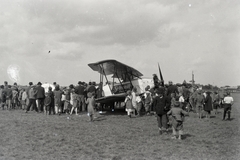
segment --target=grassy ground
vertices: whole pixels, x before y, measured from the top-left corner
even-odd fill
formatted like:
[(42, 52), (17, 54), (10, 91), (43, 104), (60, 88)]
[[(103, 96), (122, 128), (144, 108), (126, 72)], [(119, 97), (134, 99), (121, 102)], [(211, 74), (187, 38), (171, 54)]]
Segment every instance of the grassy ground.
[(124, 112), (115, 112), (112, 114), (100, 115), (93, 123), (89, 122), (86, 114), (79, 116), (74, 115), (70, 116), (65, 115), (57, 116), (47, 116), (33, 112), (25, 113), (19, 110), (9, 111), (0, 111), (0, 159), (5, 159), (9, 160), (14, 159), (31, 159), (35, 160), (46, 159), (55, 159), (59, 160), (64, 159), (111, 159), (115, 160), (128, 159), (144, 160), (145, 159), (192, 159), (196, 160), (209, 159), (217, 160), (226, 159), (239, 159), (240, 143), (239, 117), (240, 109), (240, 95), (234, 95), (235, 103), (232, 110), (232, 121), (221, 121), (222, 117), (222, 109), (218, 115), (213, 115), (210, 120), (203, 119), (199, 120), (194, 113), (190, 113), (190, 117), (186, 117), (184, 125), (184, 135), (183, 140), (171, 140), (171, 134), (165, 135), (158, 135), (156, 116), (145, 116), (138, 118), (129, 119)]

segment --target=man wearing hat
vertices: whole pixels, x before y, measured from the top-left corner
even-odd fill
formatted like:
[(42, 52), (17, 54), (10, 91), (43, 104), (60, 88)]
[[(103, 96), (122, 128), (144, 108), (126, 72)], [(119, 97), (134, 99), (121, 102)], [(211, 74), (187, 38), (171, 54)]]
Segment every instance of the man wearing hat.
[(5, 105), (6, 99), (6, 90), (5, 92), (4, 87), (2, 84), (0, 87), (0, 104), (3, 111)]
[(169, 85), (167, 91), (167, 96), (170, 96), (172, 93), (179, 94), (179, 93), (178, 89), (176, 85), (175, 84), (174, 86), (172, 81), (169, 81)]
[(230, 120), (231, 108), (233, 104), (234, 100), (233, 101), (233, 97), (230, 96), (230, 92), (227, 92), (227, 96), (225, 97), (223, 101), (224, 105), (223, 104), (224, 108), (223, 120), (225, 120), (226, 114), (227, 112), (228, 114), (228, 119), (226, 120)]
[(218, 113), (218, 109), (220, 106), (220, 97), (218, 93), (219, 92), (214, 92), (213, 99), (213, 108), (216, 115)]
[(204, 97), (200, 89), (199, 91), (198, 89), (197, 93), (198, 93), (195, 99), (196, 109), (197, 109), (197, 113), (200, 119), (202, 118), (202, 112), (204, 101)]
[(8, 85), (8, 88), (6, 90), (6, 104), (8, 107), (8, 109), (12, 109), (12, 99), (13, 95), (11, 87), (11, 85)]
[(45, 91), (45, 90), (41, 85), (43, 84), (40, 82), (38, 82), (36, 87), (37, 93), (36, 97), (37, 99), (37, 107), (39, 111), (39, 112), (43, 112), (44, 106)]
[(4, 81), (4, 89), (7, 89), (8, 87), (8, 82), (6, 81)]
[(153, 101), (153, 105), (154, 109), (156, 112), (158, 124), (159, 132), (159, 134), (162, 134), (162, 132), (167, 133), (168, 126), (167, 123), (167, 111), (165, 107), (166, 107), (167, 103), (166, 99), (162, 92), (158, 90), (157, 92), (156, 90), (156, 96)]
[(33, 86), (33, 82), (29, 82), (29, 86), (26, 90), (27, 97), (26, 100), (26, 105), (28, 105), (29, 101), (29, 89), (30, 91), (32, 84)]
[(86, 111), (85, 96), (84, 97), (85, 87), (84, 88), (83, 83), (80, 81), (79, 81), (77, 86), (75, 87), (75, 91), (78, 96), (79, 106), (77, 106), (81, 109), (82, 109), (83, 112)]
[(212, 97), (210, 96), (211, 92), (209, 91), (207, 91), (206, 94), (205, 101), (204, 110), (206, 114), (206, 118), (210, 118), (210, 116), (212, 109)]
[(93, 82), (89, 82), (89, 83), (86, 89), (87, 91), (87, 93), (96, 93), (96, 88), (94, 84), (93, 86)]
[(27, 106), (27, 108), (25, 112), (27, 113), (30, 109), (30, 108), (33, 104), (33, 108), (37, 113), (38, 111), (38, 110), (36, 106), (36, 98), (37, 90), (36, 90), (34, 85), (32, 85), (31, 84), (30, 89), (28, 93), (29, 102)]

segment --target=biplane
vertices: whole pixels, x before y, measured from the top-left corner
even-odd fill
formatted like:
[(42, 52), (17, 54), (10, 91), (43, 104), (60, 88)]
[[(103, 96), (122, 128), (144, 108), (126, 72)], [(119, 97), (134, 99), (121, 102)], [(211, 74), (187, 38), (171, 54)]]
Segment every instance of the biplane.
[[(97, 97), (96, 102), (103, 104), (112, 104), (112, 105), (116, 102), (124, 102), (126, 95), (127, 90), (131, 90), (135, 87), (137, 89), (137, 93), (139, 94), (143, 94), (145, 92), (145, 88), (149, 85), (151, 87), (154, 85), (153, 80), (149, 78), (142, 78), (143, 74), (141, 73), (137, 70), (127, 65), (122, 63), (115, 60), (109, 59), (111, 60), (105, 60), (94, 63), (87, 64), (92, 70), (97, 72), (100, 73), (100, 84), (106, 84), (104, 85), (100, 85), (102, 92), (102, 97)], [(104, 83), (104, 81), (103, 77), (105, 77), (106, 83)]]

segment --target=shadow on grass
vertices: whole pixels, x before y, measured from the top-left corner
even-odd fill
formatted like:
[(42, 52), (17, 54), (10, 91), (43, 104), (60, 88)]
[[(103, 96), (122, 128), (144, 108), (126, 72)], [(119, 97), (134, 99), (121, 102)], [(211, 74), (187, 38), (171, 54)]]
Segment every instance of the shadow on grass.
[(226, 120), (231, 121), (235, 119), (236, 118), (231, 118)]
[(103, 116), (95, 118), (94, 117), (94, 121), (103, 121), (107, 119)]
[(194, 136), (189, 134), (186, 134), (182, 135), (182, 137), (183, 141), (184, 140), (190, 137), (194, 137)]
[(111, 115), (126, 115), (126, 111), (123, 109), (116, 109), (113, 111), (109, 109), (104, 109), (106, 110), (102, 111), (103, 112), (98, 114), (102, 115), (106, 115), (104, 116)]

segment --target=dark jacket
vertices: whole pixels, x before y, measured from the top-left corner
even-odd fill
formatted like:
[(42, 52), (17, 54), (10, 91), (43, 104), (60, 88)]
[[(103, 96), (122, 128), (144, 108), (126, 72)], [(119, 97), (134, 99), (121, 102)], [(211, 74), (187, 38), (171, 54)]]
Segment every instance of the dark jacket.
[(46, 106), (50, 106), (51, 102), (51, 98), (52, 97), (48, 96), (44, 99), (44, 105)]
[(159, 97), (160, 96), (156, 96), (153, 101), (153, 105), (155, 109), (156, 113), (156, 114), (161, 115), (165, 115), (167, 112), (165, 106), (166, 108), (166, 100), (165, 96)]
[(6, 102), (6, 90), (4, 88), (2, 91), (1, 98), (1, 102), (4, 103)]
[(75, 88), (76, 92), (75, 90), (76, 94), (80, 95), (84, 95), (84, 93), (85, 87), (81, 85), (77, 86)]
[(6, 89), (6, 99), (10, 99), (11, 100), (13, 96), (12, 90), (13, 89), (10, 88)]
[(27, 97), (29, 98), (29, 91), (31, 88), (31, 86), (28, 86), (28, 88), (26, 90)]
[(53, 92), (54, 96), (54, 105), (57, 106), (55, 105), (60, 106), (61, 106), (62, 93), (64, 93), (60, 90), (56, 90)]
[(178, 89), (176, 85), (170, 85), (167, 90), (167, 96), (171, 95), (171, 93), (177, 93), (178, 94), (179, 93)]
[(205, 99), (205, 103), (204, 108), (205, 111), (211, 111), (212, 109), (212, 97), (209, 95), (207, 95)]
[(50, 91), (49, 89), (48, 94), (51, 99), (51, 101), (50, 106), (53, 107), (54, 105), (54, 95), (53, 91)]
[(94, 85), (90, 85), (87, 89), (87, 93), (88, 92), (94, 93), (92, 92), (96, 93), (96, 87)]
[(36, 87), (37, 93), (36, 97), (37, 99), (41, 99), (45, 98), (45, 90), (42, 86), (38, 86)]

